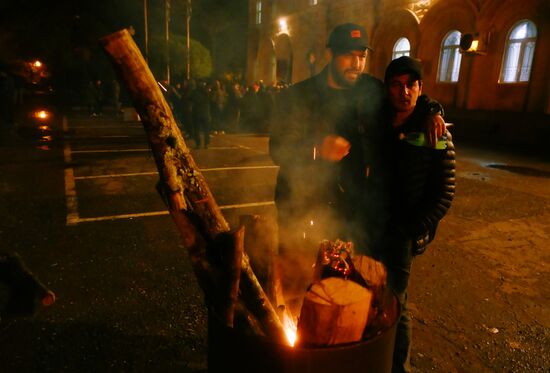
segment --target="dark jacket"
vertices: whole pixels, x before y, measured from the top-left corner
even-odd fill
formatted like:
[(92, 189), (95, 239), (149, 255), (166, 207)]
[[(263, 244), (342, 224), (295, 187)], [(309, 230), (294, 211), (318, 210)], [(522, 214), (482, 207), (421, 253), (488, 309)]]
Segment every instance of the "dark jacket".
[[(270, 144), (270, 154), (274, 162), (280, 166), (275, 193), (275, 199), (279, 215), (279, 221), (288, 219), (288, 225), (293, 219), (302, 217), (310, 211), (320, 207), (325, 208), (348, 222), (352, 221), (357, 210), (360, 196), (364, 191), (365, 165), (365, 156), (362, 137), (381, 124), (380, 115), (383, 99), (383, 85), (381, 81), (368, 75), (363, 75), (353, 88), (342, 90), (331, 89), (327, 85), (327, 67), (320, 74), (294, 85), (279, 95), (271, 130)], [(338, 163), (331, 163), (318, 159), (314, 159), (314, 149), (327, 134), (335, 134), (343, 137), (351, 143), (350, 153)]]
[[(455, 193), (455, 151), (451, 135), (447, 130), (447, 148), (439, 150), (428, 146), (414, 145), (406, 140), (411, 134), (422, 132), (422, 119), (426, 116), (416, 109), (410, 119), (397, 129), (393, 129), (389, 124), (385, 132), (384, 163), (385, 183), (384, 188), (388, 193), (387, 205), (386, 210), (390, 212), (390, 216), (384, 231), (386, 235), (393, 235), (398, 234), (407, 239), (412, 240), (413, 246), (413, 254), (418, 254), (424, 251), (427, 244), (433, 240), (439, 222), (450, 207)], [(419, 100), (427, 100), (423, 96)]]

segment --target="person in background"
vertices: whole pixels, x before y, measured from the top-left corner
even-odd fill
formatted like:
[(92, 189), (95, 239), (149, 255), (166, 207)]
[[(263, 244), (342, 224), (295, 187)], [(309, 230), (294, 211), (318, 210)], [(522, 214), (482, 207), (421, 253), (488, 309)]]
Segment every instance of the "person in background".
[(404, 56), (392, 61), (387, 67), (384, 80), (387, 94), (380, 167), (383, 174), (380, 189), (386, 198), (373, 194), (372, 198), (386, 201), (377, 217), (388, 216), (384, 222), (370, 254), (385, 265), (388, 273), (388, 286), (398, 295), (402, 312), (397, 327), (396, 341), (393, 359), (393, 372), (410, 372), (411, 319), (407, 305), (407, 290), (413, 258), (423, 253), (428, 245), (434, 238), (438, 224), (449, 208), (453, 199), (455, 187), (455, 153), (451, 135), (447, 130), (434, 147), (429, 145), (423, 133), (424, 107), (429, 106), (429, 100), (422, 92), (423, 85), (420, 61)]
[(184, 132), (185, 139), (194, 138), (192, 112), (193, 114), (193, 106), (191, 98), (196, 86), (194, 79), (185, 80), (181, 94), (181, 104), (182, 112), (181, 125)]
[(117, 116), (121, 116), (119, 115), (123, 114), (121, 107), (120, 96), (120, 85), (117, 79), (113, 79), (111, 83), (112, 97), (112, 101), (116, 117)]
[(210, 105), (211, 109), (212, 127), (214, 134), (225, 134), (225, 125), (223, 115), (225, 108), (227, 100), (227, 94), (224, 87), (219, 80), (214, 80), (211, 90), (210, 97), (211, 102)]
[(99, 78), (98, 80), (96, 80), (93, 86), (94, 88), (93, 95), (94, 93), (93, 99), (94, 97), (94, 109), (92, 115), (93, 117), (102, 116), (103, 114), (103, 103), (104, 97), (103, 86), (102, 82)]
[(193, 134), (197, 150), (201, 148), (201, 132), (203, 135), (203, 139), (202, 146), (205, 150), (208, 147), (210, 139), (211, 113), (209, 92), (209, 88), (206, 82), (201, 81), (197, 84), (197, 88), (191, 93), (191, 99), (193, 107), (192, 113), (193, 123)]
[(243, 94), (241, 87), (241, 85), (237, 82), (232, 83), (228, 92), (228, 99), (226, 112), (226, 116), (228, 123), (228, 128), (233, 132), (238, 132), (240, 127), (241, 115), (241, 109)]

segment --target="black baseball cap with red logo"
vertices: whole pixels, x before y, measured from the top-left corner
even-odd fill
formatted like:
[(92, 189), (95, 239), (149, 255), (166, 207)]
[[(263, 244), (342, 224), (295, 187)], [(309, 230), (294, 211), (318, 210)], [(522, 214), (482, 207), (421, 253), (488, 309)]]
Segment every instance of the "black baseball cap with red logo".
[(332, 31), (329, 37), (327, 45), (333, 52), (347, 52), (356, 50), (363, 51), (370, 49), (367, 40), (367, 34), (365, 28), (359, 25), (351, 23), (347, 23), (336, 26)]

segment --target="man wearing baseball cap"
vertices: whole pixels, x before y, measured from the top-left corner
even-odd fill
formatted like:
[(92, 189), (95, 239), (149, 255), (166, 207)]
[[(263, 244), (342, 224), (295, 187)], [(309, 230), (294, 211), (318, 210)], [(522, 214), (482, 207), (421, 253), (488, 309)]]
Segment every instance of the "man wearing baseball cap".
[(393, 360), (393, 372), (410, 372), (410, 353), (412, 322), (407, 305), (407, 291), (413, 258), (423, 253), (428, 245), (434, 238), (438, 224), (450, 207), (454, 196), (455, 184), (455, 150), (448, 130), (434, 148), (427, 144), (423, 133), (424, 109), (430, 106), (430, 101), (422, 92), (423, 85), (421, 62), (413, 58), (404, 56), (391, 61), (386, 70), (384, 80), (387, 91), (387, 96), (384, 125), (382, 164), (382, 188), (386, 203), (381, 209), (388, 218), (384, 223), (376, 242), (371, 248), (370, 254), (385, 265), (388, 273), (388, 285), (398, 296), (401, 306), (401, 316), (398, 322)]
[[(359, 122), (359, 106), (362, 101), (368, 104), (363, 110), (370, 113), (371, 123), (378, 122), (384, 91), (383, 82), (363, 73), (366, 63), (368, 44), (366, 30), (360, 25), (347, 23), (338, 26), (331, 32), (327, 45), (329, 57), (329, 62), (319, 74), (296, 84), (280, 94), (270, 139), (270, 154), (275, 163), (280, 166), (275, 193), (275, 200), (278, 212), (280, 247), (280, 252), (293, 252), (304, 246), (302, 231), (296, 227), (303, 222), (320, 224), (320, 216), (332, 216), (336, 224), (328, 224), (327, 230), (335, 230), (334, 234), (341, 234), (342, 224), (337, 223), (343, 214), (351, 222), (355, 211), (349, 211), (344, 202), (351, 193), (359, 193), (360, 187), (364, 182), (362, 166), (363, 156)], [(362, 231), (358, 226), (356, 232)]]

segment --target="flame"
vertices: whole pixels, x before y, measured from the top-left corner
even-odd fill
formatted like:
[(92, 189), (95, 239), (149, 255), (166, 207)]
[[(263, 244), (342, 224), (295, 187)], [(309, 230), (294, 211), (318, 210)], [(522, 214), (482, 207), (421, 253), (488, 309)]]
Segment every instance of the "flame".
[(293, 348), (297, 339), (297, 326), (291, 315), (290, 316), (288, 312), (285, 312), (283, 316), (283, 328), (284, 330), (290, 346)]

